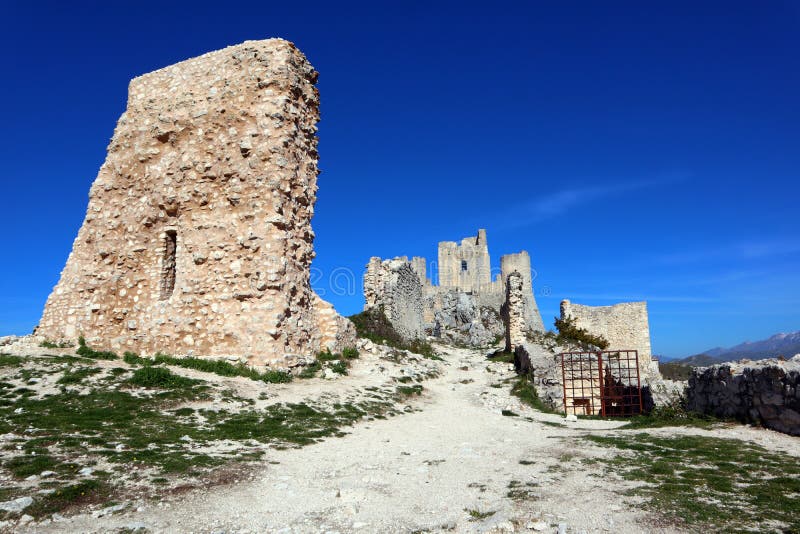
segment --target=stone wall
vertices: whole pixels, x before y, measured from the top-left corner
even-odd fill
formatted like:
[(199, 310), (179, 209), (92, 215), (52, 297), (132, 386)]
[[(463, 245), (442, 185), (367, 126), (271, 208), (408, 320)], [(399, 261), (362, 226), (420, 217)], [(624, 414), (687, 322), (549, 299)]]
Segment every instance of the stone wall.
[(524, 294), (524, 282), (523, 275), (515, 271), (508, 275), (506, 282), (506, 300), (502, 308), (501, 313), (505, 326), (505, 336), (506, 350), (512, 352), (518, 346), (522, 344), (526, 341), (526, 335), (528, 328), (526, 321)]
[[(49, 298), (36, 333), (58, 342), (84, 335), (90, 344), (106, 349), (205, 355), (243, 355), (254, 365), (284, 361), (284, 354), (308, 354), (320, 349), (324, 339), (353, 343), (352, 328), (340, 321), (317, 317), (331, 312), (309, 287), (309, 265), (314, 256), (311, 222), (317, 190), (317, 129), (318, 113), (317, 73), (292, 43), (279, 39), (248, 42), (211, 53), (135, 78), (130, 84), (126, 111), (119, 119), (104, 162), (91, 189), (87, 214), (57, 286)], [(330, 331), (319, 332), (320, 324)]]
[(387, 318), (400, 336), (407, 340), (424, 339), (423, 314), (423, 294), (418, 273), (406, 258), (397, 258), (390, 260), (382, 260), (377, 257), (373, 257), (368, 264), (364, 278), (365, 310), (377, 307), (382, 308)]
[(479, 229), (477, 236), (469, 237), (462, 239), (461, 244), (454, 242), (440, 242), (438, 246), (438, 272), (439, 286), (445, 288), (457, 288), (467, 293), (477, 292), (491, 285), (491, 266), (485, 229)]
[[(514, 272), (519, 273), (522, 277), (523, 288), (522, 289), (523, 307), (525, 316), (524, 318), (527, 330), (533, 331), (544, 332), (545, 330), (534, 294), (532, 280), (532, 270), (530, 257), (527, 251), (522, 251), (518, 253), (505, 255), (501, 256), (501, 272), (502, 282), (507, 282), (509, 276)], [(494, 288), (494, 292), (501, 291), (505, 292), (505, 287), (500, 288)]]
[(725, 364), (704, 368), (694, 368), (690, 377), (686, 393), (688, 410), (721, 418), (731, 418), (747, 423), (759, 424), (771, 429), (800, 437), (800, 355), (796, 355), (791, 361), (767, 360), (734, 364)]
[(603, 336), (610, 344), (607, 350), (637, 350), (639, 362), (640, 376), (643, 382), (650, 378), (661, 378), (653, 376), (652, 357), (647, 306), (646, 302), (638, 302), (622, 303), (611, 306), (587, 306), (572, 303), (568, 300), (562, 300), (561, 305), (561, 318), (572, 317), (575, 321), (576, 326), (584, 329), (593, 334)]

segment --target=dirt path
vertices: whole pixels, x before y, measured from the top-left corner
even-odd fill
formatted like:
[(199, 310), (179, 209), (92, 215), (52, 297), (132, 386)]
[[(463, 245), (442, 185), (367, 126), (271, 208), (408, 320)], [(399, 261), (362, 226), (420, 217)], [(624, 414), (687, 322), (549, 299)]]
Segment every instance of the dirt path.
[[(482, 352), (450, 348), (440, 377), (424, 383), (425, 395), (413, 404), (415, 412), (357, 425), (348, 435), (295, 450), (268, 450), (264, 466), (257, 469), (250, 480), (173, 497), (161, 503), (132, 503), (125, 513), (99, 518), (84, 514), (56, 523), (36, 526), (35, 532), (102, 532), (122, 528), (146, 527), (150, 532), (387, 532), (444, 531), (465, 532), (558, 531), (559, 524), (569, 532), (673, 532), (672, 527), (658, 527), (628, 498), (623, 498), (606, 488), (595, 472), (579, 463), (582, 456), (610, 454), (608, 450), (576, 443), (583, 432), (614, 429), (620, 423), (591, 420), (558, 427), (563, 417), (531, 411), (509, 395), (510, 386), (490, 387), (511, 375), (507, 364), (487, 363)], [(509, 409), (520, 416), (501, 416), (501, 409)]]

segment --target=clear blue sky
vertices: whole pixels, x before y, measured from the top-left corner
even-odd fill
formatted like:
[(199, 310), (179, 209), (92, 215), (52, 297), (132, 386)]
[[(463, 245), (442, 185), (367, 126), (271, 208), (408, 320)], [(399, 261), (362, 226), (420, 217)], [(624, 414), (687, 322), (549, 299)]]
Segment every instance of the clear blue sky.
[[(361, 308), (360, 276), (369, 256), (422, 255), (435, 258), (437, 241), (458, 239), (486, 227), (492, 256), (528, 249), (537, 272), (537, 296), (545, 323), (551, 325), (562, 297), (594, 306), (635, 299), (648, 299), (654, 352), (676, 357), (800, 328), (800, 194), (800, 3), (791, 1), (707, 2), (670, 0), (661, 2), (367, 2), (157, 2), (4, 2), (0, 8), (2, 207), (0, 214), (0, 334), (31, 332), (59, 275), (85, 213), (89, 188), (101, 164), (132, 77), (202, 53), (250, 39), (281, 37), (294, 41), (321, 73), (320, 187), (314, 227), (317, 234), (316, 285), (345, 314)], [(355, 273), (358, 287), (343, 296), (328, 285), (337, 267)]]

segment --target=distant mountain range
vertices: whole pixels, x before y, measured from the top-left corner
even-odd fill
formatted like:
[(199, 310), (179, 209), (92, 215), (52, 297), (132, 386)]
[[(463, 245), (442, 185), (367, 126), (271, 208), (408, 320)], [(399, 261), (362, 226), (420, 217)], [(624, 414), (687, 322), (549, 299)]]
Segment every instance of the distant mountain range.
[(745, 359), (757, 360), (782, 356), (789, 358), (800, 352), (800, 331), (776, 334), (767, 339), (753, 342), (747, 342), (728, 348), (716, 347), (692, 356), (674, 361), (682, 364), (694, 366), (706, 366), (724, 362), (734, 361)]

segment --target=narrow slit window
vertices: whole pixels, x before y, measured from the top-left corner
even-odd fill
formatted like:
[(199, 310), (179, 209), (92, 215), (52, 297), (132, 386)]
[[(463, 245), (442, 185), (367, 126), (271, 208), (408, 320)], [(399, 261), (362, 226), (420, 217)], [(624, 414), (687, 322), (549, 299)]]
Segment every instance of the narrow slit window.
[(161, 300), (167, 300), (172, 295), (175, 286), (176, 272), (176, 260), (177, 238), (177, 232), (173, 230), (166, 231), (164, 246), (164, 252), (162, 264), (161, 281)]
[(466, 260), (462, 260), (461, 263), (461, 270), (463, 271), (467, 271), (468, 269), (467, 262)]

